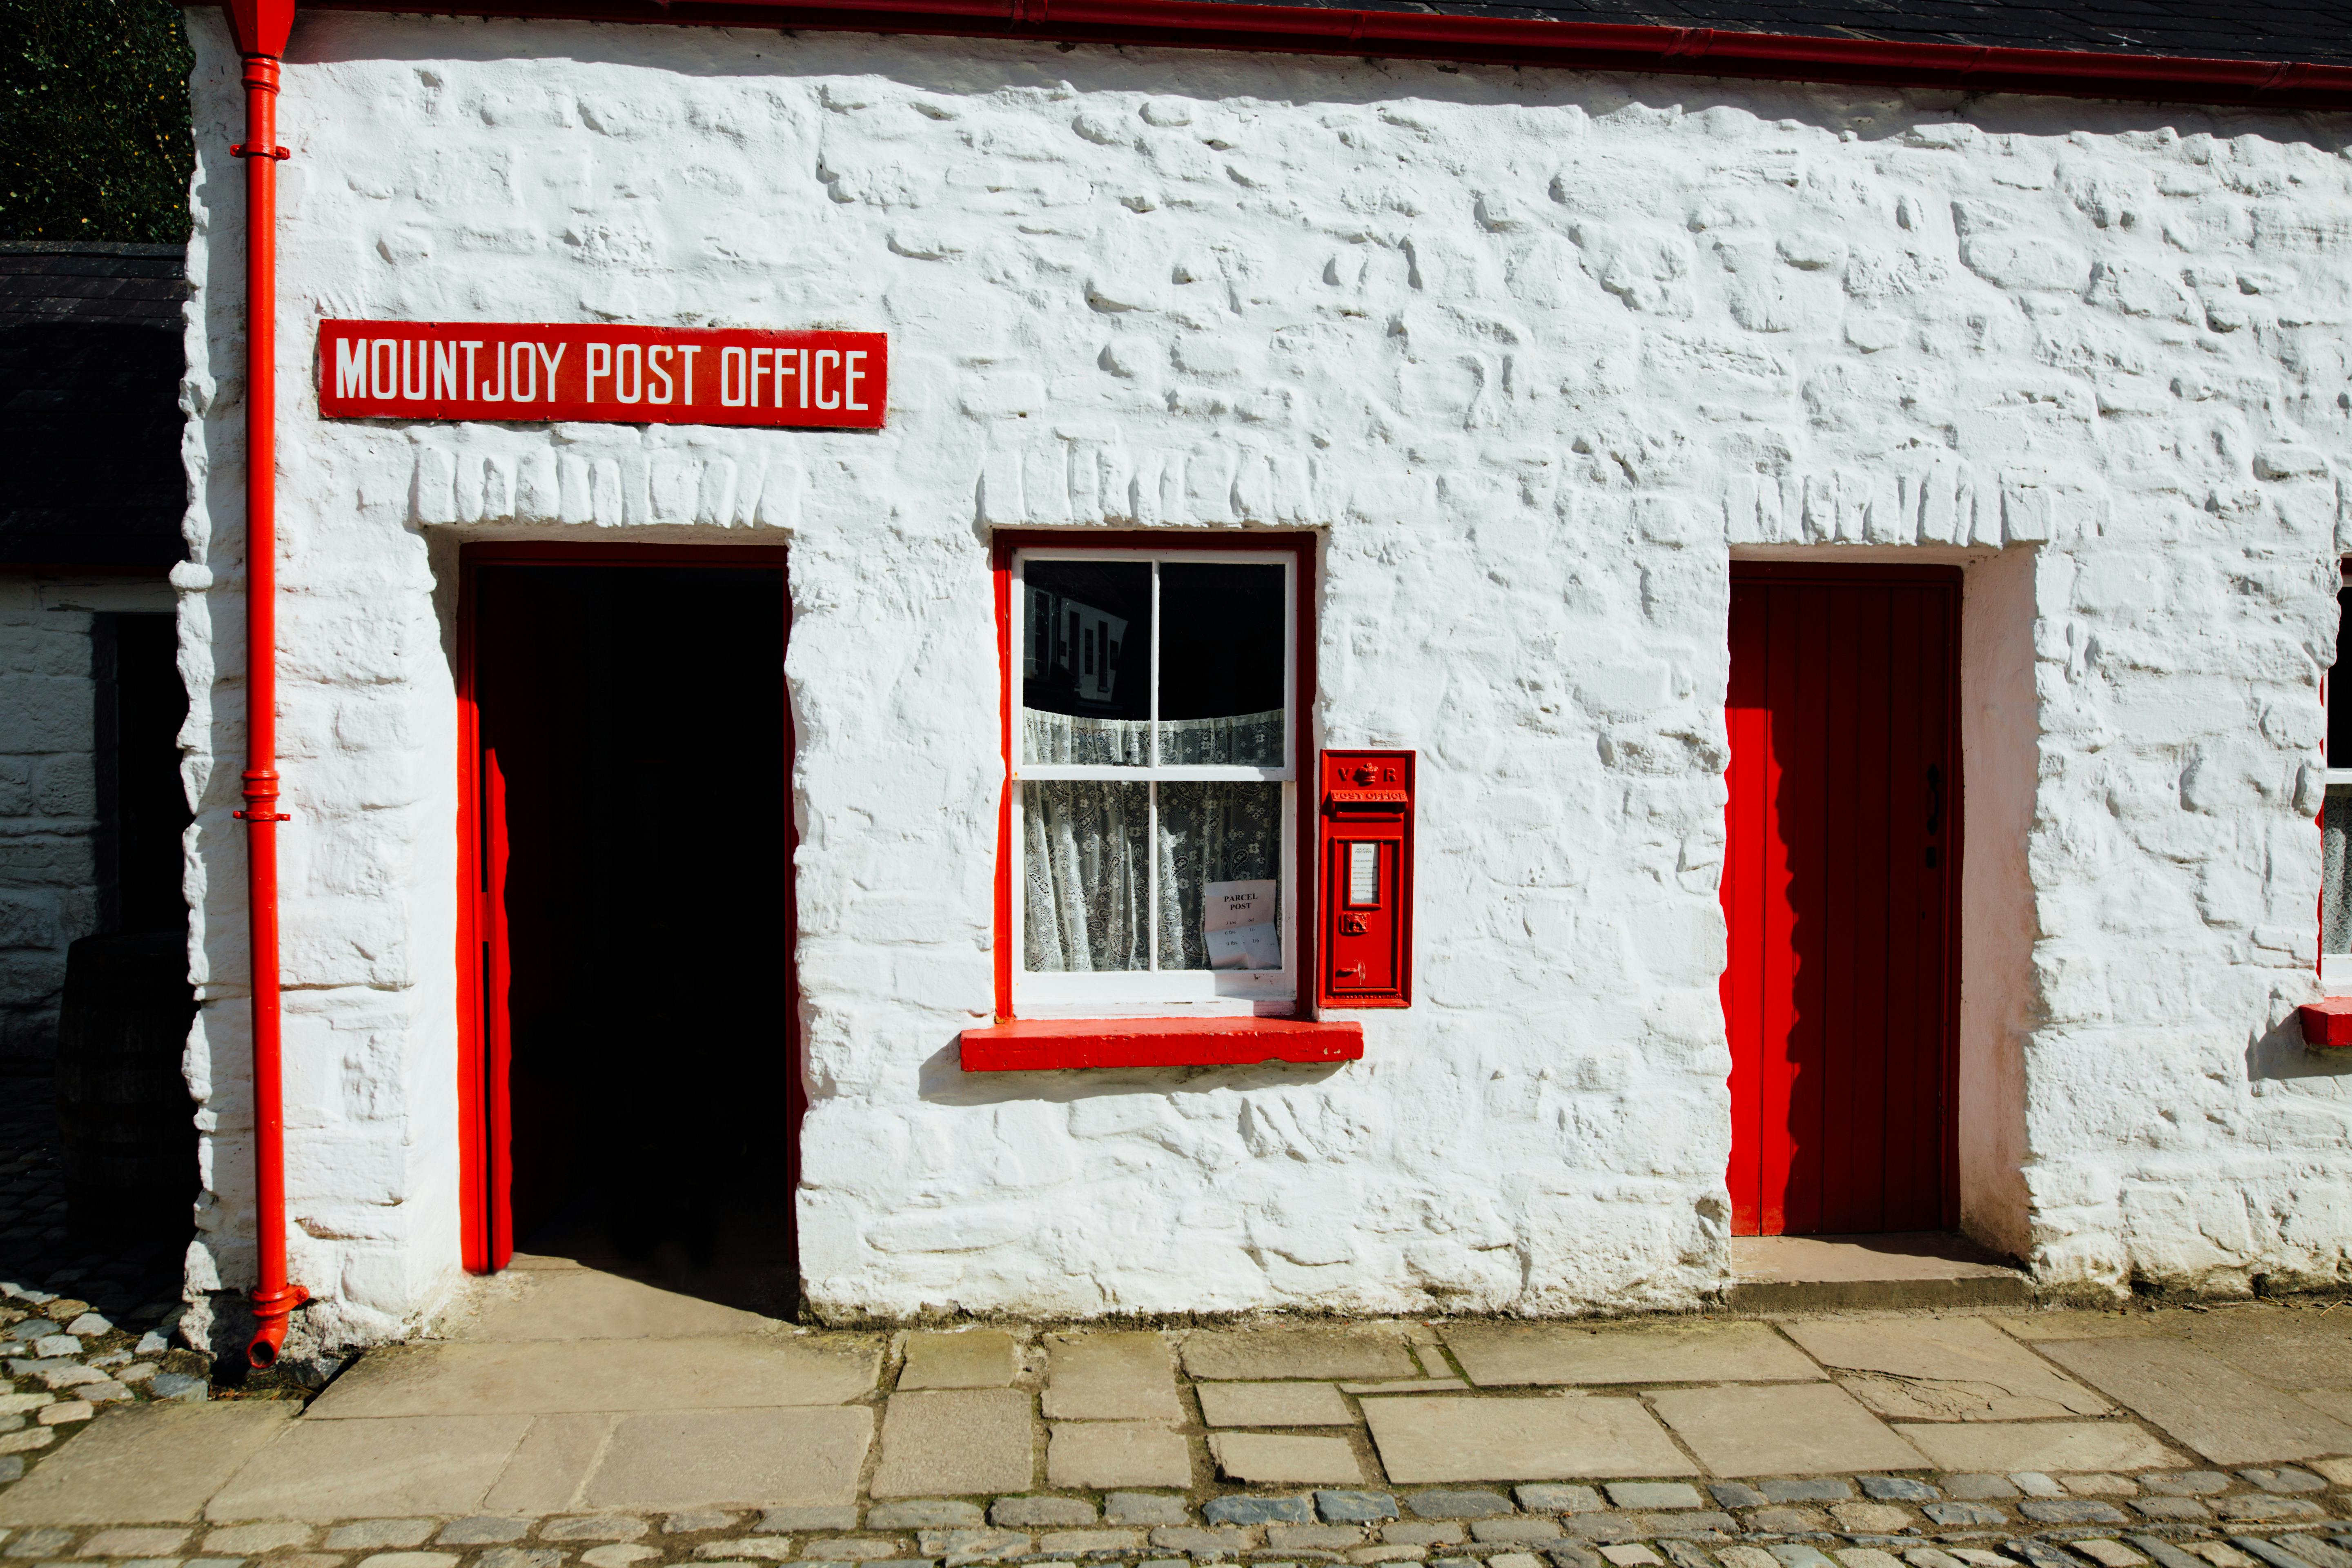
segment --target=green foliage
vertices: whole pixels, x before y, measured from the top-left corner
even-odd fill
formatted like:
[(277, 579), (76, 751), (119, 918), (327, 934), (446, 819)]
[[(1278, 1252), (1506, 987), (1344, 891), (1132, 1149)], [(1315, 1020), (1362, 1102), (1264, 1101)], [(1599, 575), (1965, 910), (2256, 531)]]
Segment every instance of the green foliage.
[(192, 60), (178, 6), (166, 0), (0, 0), (0, 239), (169, 243), (185, 240), (191, 226), (186, 199), (194, 151), (186, 81)]

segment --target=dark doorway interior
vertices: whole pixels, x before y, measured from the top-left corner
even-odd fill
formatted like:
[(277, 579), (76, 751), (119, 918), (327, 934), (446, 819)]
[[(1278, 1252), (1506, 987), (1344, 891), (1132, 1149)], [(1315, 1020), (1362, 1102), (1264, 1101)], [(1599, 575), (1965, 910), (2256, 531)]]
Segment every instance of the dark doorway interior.
[(180, 774), (178, 734), (188, 712), (185, 690), (177, 670), (175, 619), (169, 614), (107, 614), (95, 616), (93, 630), (96, 673), (96, 764), (100, 827), (98, 843), (100, 929), (110, 931), (186, 931), (187, 912), (182, 883), (184, 859), (181, 838), (191, 816)]
[[(494, 949), (502, 948), (504, 1020), (491, 1019), (488, 1104), (494, 1124), (503, 1103), (509, 1235), (521, 1251), (572, 1257), (779, 1316), (795, 1305), (789, 1149), (795, 1075), (791, 1024), (783, 580), (780, 569), (482, 564), (478, 570), (476, 676)], [(490, 1128), (495, 1205), (501, 1129)]]
[(104, 612), (91, 617), (93, 698), (91, 756), (96, 798), (97, 929), (68, 948), (53, 1074), (0, 1080), (0, 1277), (89, 1301), (121, 1326), (147, 1327), (176, 1300), (199, 1183), (194, 1111), (181, 1064), (196, 1004), (189, 977), (181, 835), (191, 818), (179, 773), (178, 734), (188, 707), (177, 669), (174, 617), (167, 614)]

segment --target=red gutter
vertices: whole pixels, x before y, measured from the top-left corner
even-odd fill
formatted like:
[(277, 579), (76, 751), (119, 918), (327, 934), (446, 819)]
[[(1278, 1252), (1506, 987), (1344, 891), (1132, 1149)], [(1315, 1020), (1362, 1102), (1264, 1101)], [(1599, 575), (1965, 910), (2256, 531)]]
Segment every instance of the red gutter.
[(1402, 58), (2071, 97), (2247, 105), (2284, 110), (2352, 109), (2352, 66), (1804, 37), (1743, 31), (1180, 0), (800, 0), (789, 5), (750, 0), (320, 0), (319, 9), (968, 37)]
[(226, 7), (244, 64), (247, 139), (231, 152), (245, 160), (247, 174), (247, 462), (246, 563), (247, 765), (243, 776), (247, 847), (257, 1276), (252, 1300), (257, 1327), (247, 1353), (257, 1369), (273, 1366), (286, 1337), (290, 1312), (309, 1293), (288, 1280), (277, 847), (279, 778), (276, 766), (275, 583), (276, 163), (289, 154), (276, 140), (275, 117), (280, 64), (291, 26), (294, 0), (229, 0)]

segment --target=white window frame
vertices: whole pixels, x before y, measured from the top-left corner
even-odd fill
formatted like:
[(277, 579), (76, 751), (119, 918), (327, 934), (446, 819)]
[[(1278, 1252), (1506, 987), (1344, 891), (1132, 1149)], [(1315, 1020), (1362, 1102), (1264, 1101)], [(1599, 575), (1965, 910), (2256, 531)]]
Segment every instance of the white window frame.
[[(2324, 992), (2329, 994), (2352, 994), (2352, 953), (2329, 953), (2323, 952), (2320, 957), (2320, 979)], [(2352, 768), (2330, 767), (2325, 770), (2324, 777), (2327, 786), (2352, 786)], [(2325, 791), (2323, 791), (2323, 816), (2325, 810)]]
[[(1297, 762), (1307, 744), (1297, 689), (1297, 552), (1285, 548), (1223, 550), (1030, 546), (1016, 549), (1011, 563), (1011, 597), (1014, 628), (1003, 674), (1004, 703), (1013, 719), (1011, 828), (1006, 851), (1012, 858), (1011, 927), (1013, 992), (1017, 1013), (1033, 1017), (1149, 1016), (1287, 1016), (1296, 1013), (1302, 988), (1298, 966), (1301, 888), (1296, 836)], [(1271, 782), (1282, 784), (1277, 876), (1280, 885), (1283, 967), (1273, 971), (1157, 970), (1091, 973), (1030, 972), (1025, 969), (1026, 867), (1022, 785), (1031, 781), (1096, 780), (1150, 784), (1193, 781)], [(1022, 759), (1022, 655), (1026, 617), (1025, 565), (1032, 561), (1152, 563), (1150, 731), (1152, 762), (1145, 766), (1027, 763)], [(1279, 766), (1158, 763), (1161, 629), (1159, 564), (1278, 564), (1283, 572), (1283, 701), (1286, 761)], [(1150, 908), (1159, 909), (1158, 804), (1154, 788), (1147, 818)], [(1156, 935), (1148, 945), (1156, 964), (1159, 944)]]
[[(2319, 977), (2325, 994), (2352, 994), (2352, 953), (2328, 953), (2323, 951), (2320, 956)], [(2323, 775), (2322, 816), (2323, 824), (2327, 789), (2352, 785), (2352, 767), (2335, 765), (2351, 759), (2326, 758)], [(2352, 679), (2352, 669), (2330, 668), (2323, 678), (2323, 731), (2332, 704), (2334, 681), (2342, 679)], [(2339, 587), (2352, 587), (2352, 557), (2339, 558)], [(2322, 936), (2324, 943), (2324, 916)]]

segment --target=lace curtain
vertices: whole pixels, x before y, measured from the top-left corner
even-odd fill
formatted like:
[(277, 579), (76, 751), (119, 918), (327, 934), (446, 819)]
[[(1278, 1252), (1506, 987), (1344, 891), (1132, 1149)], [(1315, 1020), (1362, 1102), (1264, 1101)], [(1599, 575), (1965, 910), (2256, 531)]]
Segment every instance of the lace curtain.
[[(1170, 782), (1158, 784), (1159, 832), (1150, 833), (1152, 785), (1139, 780), (1026, 781), (1022, 789), (1024, 849), (1024, 965), (1029, 972), (1113, 972), (1150, 970), (1155, 944), (1161, 970), (1211, 968), (1203, 926), (1203, 900), (1210, 883), (1274, 879), (1279, 876), (1282, 784), (1258, 782)], [(1100, 763), (1123, 755), (1139, 763), (1145, 753), (1144, 721), (1092, 720), (1024, 710), (1024, 753), (1032, 760)], [(1163, 762), (1173, 747), (1190, 749), (1192, 762), (1253, 761), (1270, 730), (1278, 752), (1282, 716), (1279, 711), (1233, 718), (1162, 721)], [(1149, 855), (1158, 857), (1158, 908), (1153, 910)]]
[(2326, 953), (2352, 953), (2352, 789), (2330, 788), (2326, 795), (2323, 819), (2322, 952)]
[[(1023, 760), (1034, 763), (1114, 766), (1149, 766), (1150, 720), (1100, 719), (1023, 709)], [(1283, 761), (1284, 714), (1278, 710), (1228, 717), (1160, 721), (1162, 765), (1232, 764), (1277, 767)]]

